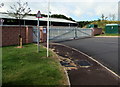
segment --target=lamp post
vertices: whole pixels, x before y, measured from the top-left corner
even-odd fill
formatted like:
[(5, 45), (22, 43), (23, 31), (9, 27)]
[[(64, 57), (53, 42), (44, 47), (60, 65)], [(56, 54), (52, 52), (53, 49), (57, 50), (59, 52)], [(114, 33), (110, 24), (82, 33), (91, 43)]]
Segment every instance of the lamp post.
[(47, 25), (47, 57), (49, 57), (49, 16), (50, 4), (50, 0), (48, 0), (48, 12)]

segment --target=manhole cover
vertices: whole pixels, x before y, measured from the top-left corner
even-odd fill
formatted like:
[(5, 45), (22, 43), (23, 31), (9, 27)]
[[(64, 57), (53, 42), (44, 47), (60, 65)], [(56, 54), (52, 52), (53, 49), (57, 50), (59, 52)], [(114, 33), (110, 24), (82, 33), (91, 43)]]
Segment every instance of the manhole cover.
[(86, 67), (87, 68), (91, 66), (92, 64), (85, 60), (81, 60), (83, 61), (77, 61), (77, 64), (81, 67)]

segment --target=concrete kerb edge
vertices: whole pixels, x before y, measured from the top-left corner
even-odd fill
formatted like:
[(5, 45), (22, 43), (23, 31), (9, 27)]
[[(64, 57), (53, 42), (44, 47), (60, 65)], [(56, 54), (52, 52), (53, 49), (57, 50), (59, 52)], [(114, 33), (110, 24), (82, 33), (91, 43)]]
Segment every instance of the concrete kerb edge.
[[(71, 85), (69, 77), (67, 72), (65, 68), (62, 69), (64, 70), (67, 80), (68, 86), (71, 87)], [(49, 50), (55, 54), (55, 57), (56, 55), (59, 61), (59, 55), (56, 54), (53, 50), (49, 48)], [(45, 46), (42, 47), (47, 48)], [(60, 62), (58, 63), (61, 65)], [(61, 66), (61, 67), (62, 67), (63, 66)]]
[[(70, 87), (71, 83), (70, 85), (70, 80), (67, 72), (65, 68), (63, 68), (67, 78), (67, 82), (69, 86)], [(52, 49), (48, 49), (51, 51), (56, 55), (59, 60), (59, 54), (58, 56), (55, 52), (54, 53)], [(60, 62), (59, 63), (61, 66)]]
[(70, 48), (84, 55), (92, 60), (97, 63), (104, 68), (110, 72), (118, 78), (120, 79), (120, 76), (118, 75), (114, 72), (99, 62), (92, 57), (91, 57), (84, 53), (76, 49), (62, 44), (56, 43), (51, 43), (54, 44), (64, 46), (68, 48)]

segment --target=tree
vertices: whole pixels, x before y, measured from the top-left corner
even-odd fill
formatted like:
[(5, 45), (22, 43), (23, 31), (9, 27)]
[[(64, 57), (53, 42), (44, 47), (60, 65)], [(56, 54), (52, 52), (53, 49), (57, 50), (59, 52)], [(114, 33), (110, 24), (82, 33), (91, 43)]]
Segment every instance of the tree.
[(101, 17), (102, 19), (103, 21), (105, 17), (103, 13)]
[(20, 30), (19, 28), (19, 33), (18, 37), (19, 35), (19, 40), (18, 44), (19, 44), (21, 48), (22, 46), (22, 42), (21, 29), (21, 25), (20, 20), (22, 19), (31, 12), (30, 8), (28, 8), (28, 3), (27, 2), (23, 3), (19, 0), (17, 3), (11, 6), (10, 7), (11, 10), (7, 11), (10, 16), (14, 17), (19, 20)]
[(112, 20), (115, 21), (115, 17), (116, 18), (114, 13), (113, 15), (112, 13)]
[(4, 3), (1, 3), (0, 6), (0, 8), (4, 6)]
[(115, 14), (109, 14), (109, 19), (112, 21), (114, 21), (116, 17)]
[(70, 16), (69, 18), (64, 15), (60, 14), (54, 14), (50, 16), (53, 18), (60, 18), (68, 20), (74, 21), (76, 20), (73, 20)]
[(107, 20), (108, 17), (103, 14), (102, 13), (101, 19), (102, 21)]
[(105, 19), (106, 21), (108, 17), (105, 17)]
[(12, 6), (10, 6), (11, 10), (7, 11), (9, 15), (16, 18), (17, 19), (21, 19), (25, 17), (25, 16), (31, 12), (30, 8), (28, 8), (28, 3), (27, 2), (23, 3), (19, 0), (19, 2), (17, 2), (16, 6), (15, 4)]
[(110, 18), (112, 18), (112, 14), (109, 14), (109, 20), (113, 20)]

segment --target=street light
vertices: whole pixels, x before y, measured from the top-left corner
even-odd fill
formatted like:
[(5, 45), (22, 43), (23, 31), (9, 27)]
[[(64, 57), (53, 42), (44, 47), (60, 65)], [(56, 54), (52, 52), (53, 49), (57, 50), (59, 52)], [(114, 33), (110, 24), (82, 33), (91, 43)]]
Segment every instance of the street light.
[(48, 2), (48, 12), (47, 25), (47, 57), (49, 57), (49, 14), (50, 10), (49, 12), (50, 8), (50, 0)]

